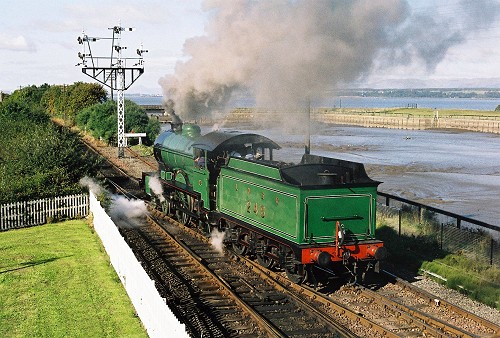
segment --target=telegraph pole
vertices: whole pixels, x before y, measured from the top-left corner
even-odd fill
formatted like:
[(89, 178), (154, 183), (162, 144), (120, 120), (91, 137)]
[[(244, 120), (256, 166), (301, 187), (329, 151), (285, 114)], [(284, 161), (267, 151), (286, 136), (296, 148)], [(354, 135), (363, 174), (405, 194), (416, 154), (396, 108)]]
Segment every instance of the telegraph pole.
[[(126, 58), (122, 57), (122, 50), (127, 48), (121, 45), (121, 33), (124, 31), (132, 31), (136, 29), (132, 28), (125, 28), (118, 25), (108, 29), (113, 33), (111, 38), (90, 37), (85, 34), (80, 35), (77, 40), (83, 47), (83, 53), (79, 52), (78, 55), (82, 61), (76, 65), (82, 65), (82, 72), (96, 80), (111, 89), (112, 100), (113, 98), (113, 91), (117, 89), (117, 113), (118, 133), (117, 137), (118, 151), (118, 157), (124, 157), (125, 139), (125, 118), (124, 91), (128, 89), (144, 72), (143, 59), (142, 54), (149, 51), (141, 49), (137, 49), (138, 57), (130, 57)], [(104, 39), (111, 40), (111, 52), (110, 56), (93, 56), (90, 42), (94, 42)], [(132, 66), (126, 64), (134, 63)]]

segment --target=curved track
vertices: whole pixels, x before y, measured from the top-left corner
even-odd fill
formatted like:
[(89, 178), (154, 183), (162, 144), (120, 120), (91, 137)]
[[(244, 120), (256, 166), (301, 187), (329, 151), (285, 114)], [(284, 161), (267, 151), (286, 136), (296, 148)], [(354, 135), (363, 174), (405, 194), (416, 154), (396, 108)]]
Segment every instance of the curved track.
[[(172, 253), (167, 258), (176, 261), (180, 259), (183, 263), (179, 267), (178, 263), (173, 263), (176, 271), (185, 271), (187, 262), (184, 255), (191, 255), (188, 275), (199, 291), (197, 295), (202, 303), (214, 305), (210, 313), (219, 313), (217, 317), (221, 319), (222, 327), (227, 329), (228, 333), (234, 332), (230, 321), (225, 321), (224, 318), (235, 313), (246, 313), (249, 320), (242, 321), (248, 323), (254, 321), (253, 327), (259, 327), (261, 332), (265, 332), (265, 336), (290, 337), (355, 337), (357, 336), (326, 316), (310, 305), (298, 299), (286, 291), (278, 288), (268, 281), (263, 279), (251, 269), (231, 259), (230, 255), (225, 255), (210, 244), (207, 238), (189, 231), (179, 223), (169, 219), (168, 222), (159, 220), (156, 226), (160, 224), (172, 243), (171, 248), (176, 247), (184, 253)], [(205, 289), (214, 290), (223, 290), (223, 294), (216, 295), (212, 292), (207, 300)], [(230, 300), (237, 306), (228, 307), (225, 303)], [(198, 267), (191, 266), (198, 261)], [(151, 218), (150, 223), (156, 223)], [(203, 270), (203, 273), (194, 270)]]
[[(272, 336), (279, 337), (307, 336), (312, 337), (349, 337), (353, 336), (388, 337), (494, 337), (500, 335), (500, 327), (414, 287), (394, 276), (390, 277), (390, 283), (375, 292), (358, 286), (343, 287), (337, 290), (319, 292), (311, 288), (290, 283), (283, 274), (270, 271), (243, 257), (232, 254), (233, 259), (216, 251), (208, 242), (207, 238), (176, 222), (175, 226), (163, 225), (161, 232), (157, 225), (145, 225), (137, 229), (122, 229), (124, 236), (129, 238), (130, 244), (154, 280), (173, 310), (186, 325), (191, 335), (207, 337), (247, 336), (256, 337)], [(110, 166), (119, 170), (120, 175), (129, 176), (126, 172), (111, 162)], [(170, 228), (170, 235), (161, 233)], [(187, 230), (179, 231), (179, 226)]]

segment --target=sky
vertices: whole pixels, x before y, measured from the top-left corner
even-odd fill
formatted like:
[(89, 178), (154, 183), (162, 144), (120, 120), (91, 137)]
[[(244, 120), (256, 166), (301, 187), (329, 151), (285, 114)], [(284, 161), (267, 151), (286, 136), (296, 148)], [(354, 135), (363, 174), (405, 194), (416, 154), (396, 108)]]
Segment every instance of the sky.
[[(322, 87), (419, 88), (426, 87), (500, 87), (500, 0), (461, 1), (457, 0), (379, 0), (375, 1), (275, 0), (258, 1), (244, 0), (162, 0), (123, 1), (93, 0), (82, 1), (62, 0), (0, 0), (0, 91), (9, 92), (28, 85), (55, 84), (70, 84), (78, 81), (95, 82), (83, 73), (77, 53), (84, 51), (77, 41), (78, 36), (110, 38), (112, 26), (135, 27), (135, 32), (124, 31), (121, 36), (124, 57), (137, 57), (135, 50), (141, 46), (149, 52), (144, 54), (144, 73), (126, 93), (162, 94), (173, 93), (189, 95), (186, 85), (204, 93), (205, 102), (214, 101), (212, 94), (227, 95), (234, 88), (248, 87), (258, 94), (288, 82), (299, 82), (312, 74), (319, 81), (303, 82), (310, 88), (317, 82)], [(111, 48), (110, 39), (101, 39), (91, 44), (93, 56), (109, 56)], [(287, 93), (297, 94), (296, 88), (290, 88)]]

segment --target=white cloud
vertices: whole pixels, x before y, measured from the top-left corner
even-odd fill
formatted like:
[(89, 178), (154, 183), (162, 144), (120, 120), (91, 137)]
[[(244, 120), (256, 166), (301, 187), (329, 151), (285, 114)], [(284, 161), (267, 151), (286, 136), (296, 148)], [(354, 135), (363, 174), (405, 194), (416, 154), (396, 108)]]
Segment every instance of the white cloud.
[(36, 47), (34, 43), (25, 37), (21, 35), (14, 36), (10, 36), (6, 34), (0, 33), (0, 50), (21, 51), (34, 52), (36, 51)]

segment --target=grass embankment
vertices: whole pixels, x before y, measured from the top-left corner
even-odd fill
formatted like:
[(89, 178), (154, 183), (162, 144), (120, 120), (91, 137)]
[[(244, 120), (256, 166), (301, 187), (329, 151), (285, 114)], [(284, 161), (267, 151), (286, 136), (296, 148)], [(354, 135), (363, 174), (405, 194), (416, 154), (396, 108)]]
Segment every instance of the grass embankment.
[(379, 221), (378, 238), (384, 241), (389, 253), (388, 263), (394, 266), (396, 270), (398, 266), (415, 273), (426, 271), (439, 275), (445, 280), (436, 277), (436, 281), (460, 292), (471, 298), (500, 310), (500, 268), (482, 263), (473, 258), (461, 253), (451, 253), (440, 250), (439, 245), (432, 237), (418, 231), (421, 226), (414, 224), (415, 233), (411, 235), (398, 235), (397, 231), (384, 220)]
[(125, 337), (147, 337), (128, 297), (111, 265), (98, 237), (82, 219), (0, 233), (0, 336), (7, 337)]

